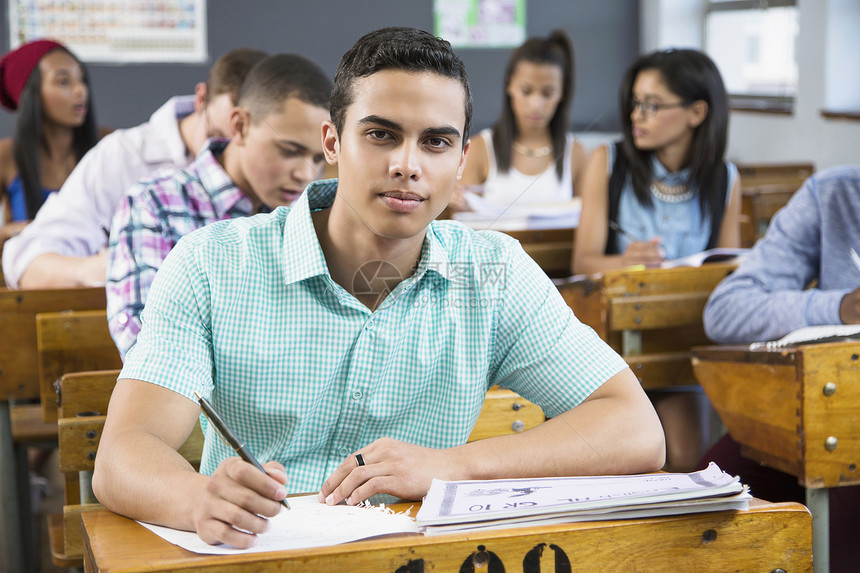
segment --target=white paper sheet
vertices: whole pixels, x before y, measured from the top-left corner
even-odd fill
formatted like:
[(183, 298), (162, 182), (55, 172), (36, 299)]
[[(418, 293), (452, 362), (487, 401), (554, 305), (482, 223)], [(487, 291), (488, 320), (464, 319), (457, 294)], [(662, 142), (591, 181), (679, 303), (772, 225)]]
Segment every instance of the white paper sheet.
[(638, 475), (604, 476), (447, 482), (434, 479), (417, 517), (419, 526), (460, 523), (505, 518), (567, 513), (588, 510), (733, 495), (744, 491), (738, 478), (725, 473), (712, 462), (707, 469), (689, 474), (679, 473), (662, 473)]
[(379, 507), (361, 507), (341, 505), (329, 506), (318, 503), (316, 495), (290, 498), (291, 510), (283, 508), (279, 514), (270, 520), (270, 530), (258, 536), (257, 545), (248, 549), (237, 549), (227, 545), (210, 545), (202, 541), (194, 532), (182, 531), (141, 522), (143, 526), (169, 542), (196, 553), (207, 554), (223, 554), (252, 553), (327, 546), (393, 533), (419, 533), (414, 519), (405, 513), (396, 514)]

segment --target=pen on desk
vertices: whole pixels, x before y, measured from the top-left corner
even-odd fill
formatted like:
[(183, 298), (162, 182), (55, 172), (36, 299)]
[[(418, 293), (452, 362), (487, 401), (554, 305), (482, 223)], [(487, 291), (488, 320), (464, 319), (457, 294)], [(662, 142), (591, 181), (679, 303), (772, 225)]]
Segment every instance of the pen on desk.
[[(226, 422), (213, 408), (207, 400), (195, 392), (194, 395), (197, 399), (203, 412), (218, 431), (243, 460), (251, 464), (264, 473), (267, 472), (248, 449), (233, 432)], [(281, 502), (287, 509), (291, 509), (286, 497)]]
[(629, 232), (623, 229), (617, 222), (610, 220), (608, 224), (610, 228), (620, 234), (625, 236), (629, 240), (633, 242), (643, 242), (642, 240)]
[(853, 247), (849, 248), (849, 255), (851, 259), (858, 271), (860, 271), (860, 257)]

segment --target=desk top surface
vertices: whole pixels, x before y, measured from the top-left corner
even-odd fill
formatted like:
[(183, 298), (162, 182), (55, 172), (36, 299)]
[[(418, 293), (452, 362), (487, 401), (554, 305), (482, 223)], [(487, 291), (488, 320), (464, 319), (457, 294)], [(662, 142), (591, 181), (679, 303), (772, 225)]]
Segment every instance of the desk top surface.
[(786, 365), (794, 365), (797, 361), (797, 357), (808, 349), (819, 350), (836, 350), (841, 352), (850, 351), (853, 358), (854, 347), (860, 352), (860, 340), (849, 341), (813, 343), (802, 345), (773, 348), (764, 347), (753, 349), (748, 345), (718, 345), (694, 347), (692, 351), (692, 356), (697, 359), (707, 361)]
[[(399, 535), (322, 548), (241, 555), (199, 555), (170, 544), (131, 520), (104, 510), (83, 513), (85, 564), (87, 571), (258, 571), (302, 569), (310, 570), (343, 568), (352, 571), (423, 571), (425, 566), (438, 571), (459, 570), (467, 562), (484, 557), (490, 560), (490, 571), (495, 560), (517, 571), (523, 562), (523, 570), (540, 571), (540, 561), (545, 558), (547, 571), (562, 558), (594, 571), (587, 563), (603, 568), (612, 563), (624, 568), (644, 566), (644, 570), (652, 570), (656, 564), (671, 562), (694, 565), (697, 571), (725, 571), (729, 558), (733, 570), (749, 570), (753, 563), (768, 563), (764, 570), (805, 571), (811, 567), (811, 517), (804, 506), (793, 503), (774, 504), (754, 499), (748, 512), (719, 512), (654, 518), (547, 525), (473, 533), (432, 536)], [(712, 560), (715, 550), (720, 552), (721, 560)], [(528, 568), (530, 562), (538, 563), (538, 568)]]

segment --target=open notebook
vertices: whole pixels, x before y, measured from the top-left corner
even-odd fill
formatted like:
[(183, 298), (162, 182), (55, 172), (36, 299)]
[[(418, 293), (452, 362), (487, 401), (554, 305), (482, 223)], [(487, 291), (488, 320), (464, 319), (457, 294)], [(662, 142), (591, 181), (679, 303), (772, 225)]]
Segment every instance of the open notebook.
[(728, 261), (745, 255), (750, 250), (746, 248), (714, 248), (676, 259), (668, 260), (663, 262), (662, 268), (689, 267), (698, 267), (708, 263), (721, 262)]
[(793, 331), (778, 340), (763, 342), (755, 342), (750, 345), (750, 350), (763, 349), (774, 349), (810, 343), (835, 342), (845, 340), (860, 340), (860, 325), (820, 325), (804, 327)]

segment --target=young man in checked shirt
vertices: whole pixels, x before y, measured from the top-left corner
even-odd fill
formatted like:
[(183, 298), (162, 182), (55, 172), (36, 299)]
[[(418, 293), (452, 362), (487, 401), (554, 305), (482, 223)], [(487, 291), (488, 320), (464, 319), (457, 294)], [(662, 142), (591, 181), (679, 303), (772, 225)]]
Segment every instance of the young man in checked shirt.
[(321, 123), (329, 118), (328, 105), (332, 82), (316, 64), (298, 54), (280, 54), (266, 57), (251, 69), (239, 93), (238, 105), (231, 110), (229, 127), (233, 139), (209, 139), (190, 167), (165, 172), (137, 183), (121, 201), (113, 219), (110, 239), (106, 289), (109, 330), (123, 357), (135, 341), (140, 328), (140, 317), (152, 280), (165, 257), (181, 237), (214, 221), (245, 216), (292, 203), (309, 183), (322, 175), (323, 157), (319, 134)]
[[(379, 493), (415, 500), (426, 494), (432, 479), (467, 479), (640, 472), (660, 469), (665, 453), (662, 429), (651, 405), (626, 363), (573, 316), (548, 278), (513, 239), (494, 232), (474, 232), (456, 222), (434, 220), (448, 203), (466, 160), (472, 101), (464, 67), (447, 42), (415, 29), (387, 28), (366, 35), (340, 60), (332, 95), (332, 120), (323, 123), (322, 142), (327, 161), (338, 166), (340, 180), (313, 183), (291, 209), (213, 224), (183, 239), (171, 253), (155, 281), (142, 317), (143, 327), (113, 393), (94, 473), (95, 494), (108, 508), (135, 518), (197, 532), (205, 542), (252, 546), (287, 493), (320, 490), (320, 503), (355, 503)], [(490, 385), (505, 385), (540, 405), (551, 420), (520, 434), (466, 443)], [(208, 424), (200, 474), (176, 452), (201, 414), (193, 393), (207, 397), (264, 465), (266, 474), (234, 456)]]

